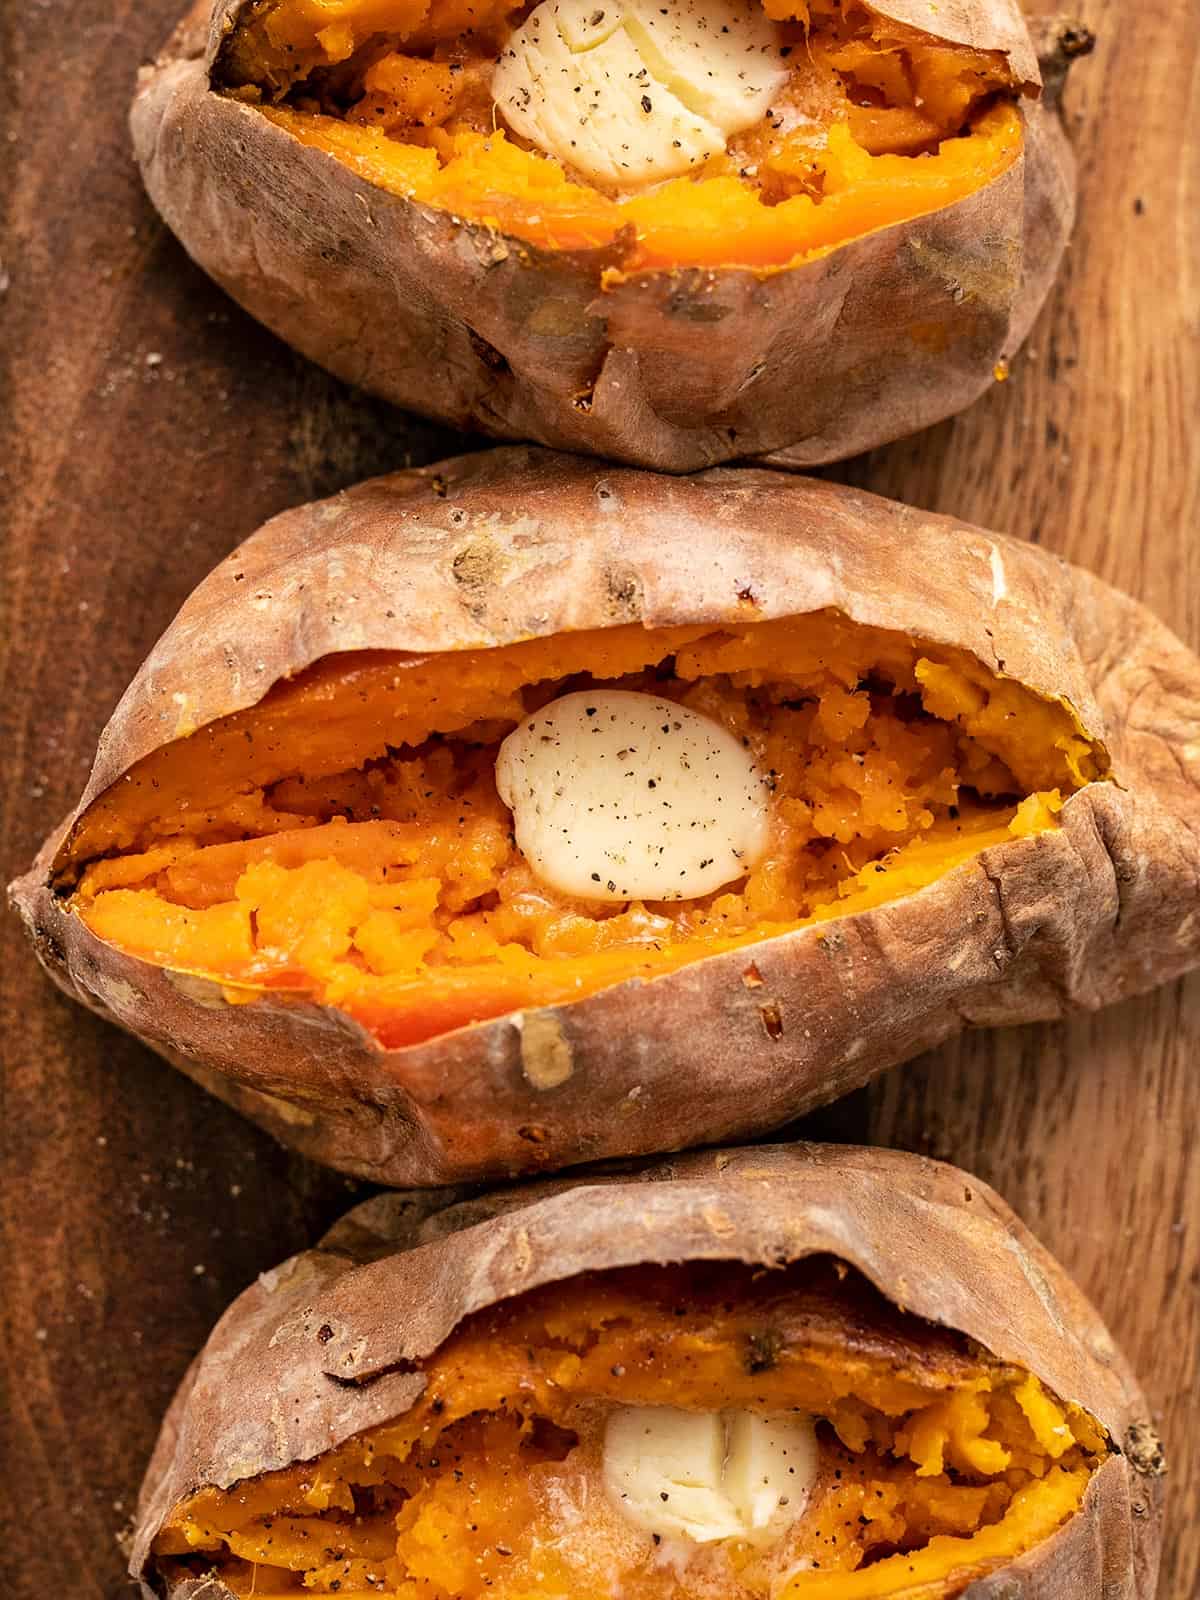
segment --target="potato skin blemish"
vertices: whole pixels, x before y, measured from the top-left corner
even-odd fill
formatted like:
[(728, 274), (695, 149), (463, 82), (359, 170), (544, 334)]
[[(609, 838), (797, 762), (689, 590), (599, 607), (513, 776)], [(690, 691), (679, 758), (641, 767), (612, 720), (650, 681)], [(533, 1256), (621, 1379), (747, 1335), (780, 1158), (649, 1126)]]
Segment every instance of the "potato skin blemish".
[[(197, 1075), (296, 1150), (382, 1184), (425, 1188), (759, 1136), (862, 1084), (958, 1028), (1091, 1010), (1171, 980), (1200, 962), (1195, 890), (1200, 864), (1192, 705), (1200, 702), (1200, 660), (1141, 606), (1035, 546), (820, 481), (750, 467), (674, 479), (526, 448), (491, 450), (364, 484), (271, 521), (200, 585), (149, 658), (106, 729), (85, 794), (11, 893), (37, 955), (63, 989)], [(735, 881), (696, 899), (622, 905), (555, 892), (536, 876), (494, 782), (499, 745), (528, 718), (583, 690), (597, 722), (602, 689), (640, 694), (721, 722), (761, 774), (771, 821), (768, 849)], [(620, 864), (595, 857), (584, 886), (626, 888)], [(654, 769), (627, 790), (642, 806), (664, 798)], [(628, 726), (613, 748), (623, 773), (643, 757)], [(1000, 551), (1008, 595), (993, 607), (992, 549)], [(703, 1219), (707, 1236), (724, 1247), (724, 1203)]]

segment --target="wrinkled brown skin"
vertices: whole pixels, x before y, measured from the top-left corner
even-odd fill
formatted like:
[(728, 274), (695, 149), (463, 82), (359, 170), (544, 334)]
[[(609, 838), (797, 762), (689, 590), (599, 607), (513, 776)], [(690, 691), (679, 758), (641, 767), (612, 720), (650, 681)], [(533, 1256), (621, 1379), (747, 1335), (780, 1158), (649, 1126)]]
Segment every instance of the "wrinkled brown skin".
[[(388, 1185), (410, 1186), (506, 1175), (748, 1137), (779, 1126), (970, 1026), (1046, 1020), (1147, 990), (1200, 963), (1200, 661), (1140, 605), (1038, 548), (840, 486), (758, 469), (715, 469), (691, 479), (668, 478), (512, 446), (381, 479), (273, 519), (197, 588), (134, 680), (104, 732), (85, 796), (12, 893), (44, 963), (61, 986), (313, 1158)], [(71, 910), (65, 890), (74, 822), (139, 759), (166, 742), (257, 702), (271, 685), (333, 652), (370, 648), (422, 653), (499, 646), (536, 635), (638, 622), (650, 627), (792, 616), (827, 606), (859, 622), (963, 649), (1046, 697), (1066, 699), (1110, 752), (1118, 782), (1091, 784), (1067, 800), (1060, 830), (990, 848), (915, 895), (570, 1002), (489, 1021), (390, 1052), (340, 1012), (272, 997), (230, 1007), (208, 981), (173, 975), (101, 942)]]
[(1057, 112), (1038, 103), (1039, 63), (1015, 0), (893, 0), (872, 10), (938, 38), (1004, 52), (1024, 92), (1025, 150), (1012, 169), (974, 195), (930, 215), (879, 230), (815, 260), (771, 273), (735, 268), (640, 272), (606, 289), (600, 275), (625, 259), (625, 243), (579, 252), (547, 251), (378, 189), (328, 154), (303, 145), (256, 110), (212, 91), (214, 63), (246, 0), (219, 0), (212, 14), (194, 12), (155, 65), (144, 69), (130, 118), (135, 151), (150, 197), (189, 252), (240, 304), (309, 358), (386, 399), (458, 426), (679, 473), (736, 458), (771, 456), (775, 464), (802, 467), (844, 458), (939, 421), (975, 401), (1022, 342), (1051, 284), (1074, 220), (1074, 164)]
[(202, 1485), (221, 1487), (316, 1456), (361, 1431), (406, 1413), (425, 1387), (419, 1367), (466, 1317), (505, 1299), (581, 1273), (646, 1263), (727, 1260), (773, 1267), (828, 1253), (857, 1268), (894, 1305), (977, 1341), (997, 1358), (1035, 1373), (1059, 1398), (1080, 1404), (1103, 1424), (1117, 1448), (1091, 1482), (1081, 1511), (1045, 1544), (960, 1592), (977, 1600), (1153, 1600), (1161, 1533), (1163, 1462), (1145, 1399), (1093, 1307), (993, 1190), (955, 1168), (897, 1151), (797, 1145), (689, 1155), (630, 1173), (546, 1182), (475, 1198), (451, 1191), (379, 1196), (349, 1213), (317, 1247), (263, 1276), (225, 1314), (175, 1396), (143, 1485), (130, 1568), (150, 1595), (152, 1577), (173, 1600), (227, 1600), (223, 1584), (157, 1569), (149, 1548), (173, 1506)]

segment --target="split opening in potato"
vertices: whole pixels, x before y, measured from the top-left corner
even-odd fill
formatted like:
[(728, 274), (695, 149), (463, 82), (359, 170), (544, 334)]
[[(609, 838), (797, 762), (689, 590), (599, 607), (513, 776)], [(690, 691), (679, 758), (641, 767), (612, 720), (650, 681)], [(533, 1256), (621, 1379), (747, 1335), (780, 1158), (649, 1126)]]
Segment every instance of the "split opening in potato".
[(555, 251), (617, 246), (621, 271), (688, 265), (784, 266), (887, 226), (948, 207), (998, 179), (1022, 154), (1019, 89), (1004, 52), (971, 50), (883, 18), (851, 0), (543, 0), (265, 0), (245, 13), (222, 47), (213, 76), (216, 87), (256, 107), (293, 137), (340, 160), (370, 183)]
[(346, 1011), (391, 1048), (527, 1007), (572, 1001), (631, 979), (652, 979), (714, 954), (745, 948), (768, 938), (908, 896), (989, 847), (1055, 828), (1066, 797), (1107, 772), (1107, 758), (1065, 702), (1048, 700), (958, 650), (863, 626), (833, 611), (739, 625), (647, 629), (633, 624), (424, 657), (387, 652), (330, 655), (251, 706), (148, 755), (83, 813), (61, 860), (56, 884), (96, 936), (143, 960), (220, 983), (228, 1000), (308, 998)]
[(314, 1460), (222, 1489), (202, 1488), (173, 1509), (154, 1545), (158, 1565), (201, 1574), (214, 1569), (235, 1596), (338, 1595), (340, 1600), (510, 1600), (540, 1594), (651, 1600), (859, 1600), (896, 1594), (948, 1595), (1046, 1541), (1080, 1508), (1090, 1480), (1112, 1447), (1091, 1415), (965, 1338), (894, 1309), (851, 1267), (820, 1256), (777, 1272), (718, 1262), (595, 1273), (540, 1289), (470, 1318), (419, 1368), (426, 1386), (408, 1414), (356, 1436)]

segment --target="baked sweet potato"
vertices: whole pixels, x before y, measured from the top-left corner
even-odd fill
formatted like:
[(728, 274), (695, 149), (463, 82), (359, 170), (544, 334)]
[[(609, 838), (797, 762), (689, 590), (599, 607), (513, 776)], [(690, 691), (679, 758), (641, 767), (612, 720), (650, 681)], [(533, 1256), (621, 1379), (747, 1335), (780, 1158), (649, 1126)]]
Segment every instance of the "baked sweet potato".
[[(667, 91), (649, 69), (612, 73), (585, 102), (592, 119), (560, 160), (504, 120), (523, 93), (536, 109), (572, 99), (568, 77), (588, 53), (573, 49), (541, 88), (502, 91), (501, 79), (534, 9), (529, 0), (217, 0), (193, 13), (156, 64), (144, 71), (131, 115), (135, 150), (152, 200), (193, 257), (249, 311), (314, 361), (394, 402), (468, 428), (677, 472), (754, 455), (797, 467), (844, 457), (928, 425), (971, 404), (1021, 343), (1049, 287), (1073, 221), (1074, 167), (1056, 111), (1039, 103), (1039, 63), (1016, 0), (950, 5), (934, 0), (761, 0), (687, 0), (673, 0), (682, 25), (696, 13), (711, 42), (741, 25), (766, 27), (782, 84), (754, 123), (701, 160), (664, 122)], [(577, 168), (597, 120), (626, 76), (641, 98), (616, 107), (632, 124), (621, 150), (647, 136), (691, 163), (665, 181), (589, 178)], [(669, 14), (646, 0), (618, 0), (592, 11), (586, 0), (546, 0), (562, 28), (646, 10), (646, 26)]]
[(263, 1276), (224, 1316), (175, 1397), (142, 1490), (132, 1562), (145, 1593), (187, 1600), (282, 1594), (509, 1600), (532, 1593), (656, 1600), (711, 1594), (723, 1600), (901, 1600), (1083, 1600), (1153, 1600), (1158, 1559), (1163, 1461), (1143, 1397), (1093, 1308), (996, 1195), (966, 1173), (901, 1152), (797, 1146), (692, 1155), (636, 1173), (550, 1182), (467, 1200), (451, 1192), (380, 1196), (353, 1211), (317, 1247)]
[[(444, 1182), (726, 1140), (774, 1128), (971, 1025), (1050, 1019), (1152, 988), (1200, 960), (1200, 662), (1142, 607), (1037, 548), (838, 486), (757, 469), (720, 469), (678, 480), (513, 446), (378, 480), (270, 521), (199, 586), (146, 662), (108, 725), (82, 802), (13, 891), (40, 955), (58, 982), (314, 1158), (391, 1185)], [(522, 843), (527, 796), (499, 797), (497, 754), (565, 705), (608, 706), (614, 687), (625, 704), (664, 706), (663, 740), (687, 719), (712, 731), (755, 775), (768, 827), (755, 855), (729, 865), (720, 886), (623, 899), (625, 862), (597, 853), (602, 783), (587, 761), (570, 760), (546, 792), (581, 806), (566, 841), (588, 861), (581, 890), (556, 887)], [(654, 843), (671, 832), (657, 751), (620, 749), (617, 792)], [(733, 801), (699, 763), (685, 777), (719, 835)]]

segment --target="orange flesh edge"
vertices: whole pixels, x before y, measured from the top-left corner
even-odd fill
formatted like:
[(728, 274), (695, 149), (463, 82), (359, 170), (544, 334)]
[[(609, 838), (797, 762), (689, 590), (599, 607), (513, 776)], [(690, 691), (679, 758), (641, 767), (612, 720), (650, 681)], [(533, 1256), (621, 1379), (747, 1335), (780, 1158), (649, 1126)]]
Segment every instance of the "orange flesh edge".
[[(1064, 797), (1104, 774), (1106, 761), (1065, 703), (1046, 700), (965, 655), (824, 613), (763, 623), (650, 630), (633, 625), (423, 658), (378, 652), (328, 658), (248, 709), (164, 746), (116, 783), (85, 814), (69, 848), (74, 906), (96, 936), (146, 961), (217, 981), (231, 1001), (302, 994), (355, 1016), (386, 1047), (400, 1047), (519, 1009), (580, 998), (630, 978), (653, 979), (703, 958), (912, 894), (988, 847), (1055, 828)], [(609, 905), (570, 898), (539, 882), (515, 845), (510, 814), (495, 792), (494, 763), (500, 740), (529, 712), (569, 689), (613, 684), (671, 698), (720, 722), (743, 741), (770, 782), (770, 846), (743, 878), (700, 900)]]
[(277, 0), (257, 8), (235, 33), (217, 67), (227, 91), (257, 106), (297, 140), (334, 156), (369, 183), (553, 251), (618, 246), (622, 272), (691, 265), (777, 269), (827, 252), (871, 232), (951, 206), (999, 179), (1022, 153), (1023, 133), (1014, 84), (1004, 56), (939, 41), (885, 21), (849, 0), (816, 0), (812, 6), (765, 0), (787, 43), (790, 80), (762, 124), (730, 139), (727, 149), (687, 175), (628, 193), (607, 192), (500, 125), (488, 86), (492, 62), (532, 6), (515, 0)]
[[(1088, 1483), (1110, 1448), (1103, 1430), (1085, 1411), (1054, 1396), (1032, 1375), (893, 1309), (842, 1265), (821, 1259), (771, 1275), (723, 1263), (593, 1274), (539, 1291), (470, 1319), (422, 1367), (428, 1386), (406, 1416), (363, 1433), (313, 1461), (220, 1490), (204, 1488), (175, 1507), (155, 1542), (158, 1558), (182, 1557), (196, 1573), (214, 1567), (238, 1596), (337, 1594), (344, 1600), (520, 1600), (543, 1594), (586, 1600), (854, 1600), (951, 1595), (1048, 1539), (1078, 1510)], [(816, 1420), (820, 1463), (806, 1505), (766, 1549), (735, 1540), (658, 1545), (607, 1496), (602, 1468), (604, 1422), (614, 1407), (630, 1404), (809, 1415)], [(886, 1330), (864, 1345), (863, 1330)]]

